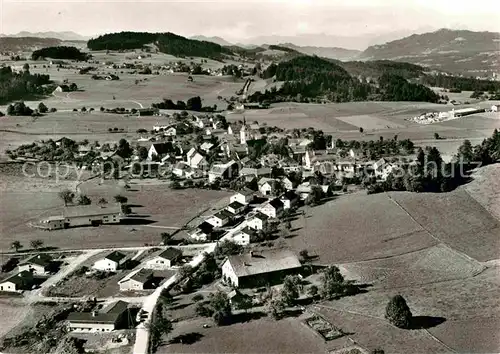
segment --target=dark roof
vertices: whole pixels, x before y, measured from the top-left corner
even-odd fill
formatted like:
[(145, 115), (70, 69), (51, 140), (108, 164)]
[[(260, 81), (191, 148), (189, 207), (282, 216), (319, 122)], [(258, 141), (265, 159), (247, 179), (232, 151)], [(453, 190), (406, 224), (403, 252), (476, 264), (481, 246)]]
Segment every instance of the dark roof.
[(232, 208), (234, 209), (238, 209), (244, 207), (245, 207), (245, 205), (237, 201), (235, 201), (231, 203), (227, 206)]
[(222, 210), (218, 212), (213, 216), (223, 219), (225, 219), (233, 217), (233, 215), (229, 212), (225, 210)]
[(104, 258), (107, 259), (108, 259), (117, 263), (121, 263), (119, 262), (126, 257), (126, 255), (118, 251), (113, 251)]
[(168, 248), (158, 255), (160, 257), (171, 261), (177, 259), (182, 256), (182, 251), (176, 248), (170, 247)]
[(33, 264), (40, 265), (38, 266), (44, 267), (48, 266), (52, 261), (52, 257), (50, 255), (46, 254), (38, 254), (21, 263), (20, 265)]
[(257, 212), (255, 215), (255, 217), (263, 221), (265, 221), (269, 219), (269, 217), (267, 215), (260, 212)]
[(153, 272), (152, 270), (142, 269), (141, 270), (133, 275), (128, 279), (130, 279), (143, 283), (147, 282), (152, 276), (153, 278)]
[(285, 192), (283, 196), (282, 197), (286, 199), (291, 200), (298, 198), (298, 196), (294, 191), (290, 190), (286, 192)]
[(14, 283), (17, 287), (23, 287), (30, 286), (33, 282), (33, 276), (31, 272), (27, 271), (23, 271), (19, 273), (1, 281), (0, 283), (10, 282)]
[(280, 271), (300, 268), (301, 264), (299, 260), (292, 251), (285, 250), (269, 250), (257, 253), (251, 253), (240, 255), (230, 256), (227, 260), (231, 265), (235, 273), (239, 277), (243, 277)]
[(254, 191), (246, 187), (236, 193), (246, 196), (247, 196), (251, 195), (255, 193)]
[(252, 236), (255, 234), (255, 230), (247, 226), (241, 230), (241, 232), (246, 234)]
[(128, 309), (128, 303), (123, 301), (118, 301), (109, 305), (104, 308), (98, 313), (94, 315), (92, 312), (73, 312), (68, 315), (67, 320), (74, 323), (104, 324), (114, 324), (117, 320), (120, 315)]
[(205, 221), (203, 222), (196, 228), (207, 234), (210, 234), (213, 230), (214, 226), (211, 224)]
[(157, 153), (160, 154), (167, 154), (165, 153), (173, 152), (174, 150), (173, 144), (170, 142), (165, 142), (163, 143), (153, 143), (152, 145)]
[(280, 199), (276, 198), (272, 200), (268, 203), (272, 206), (277, 209), (278, 208), (283, 208), (284, 204), (283, 203)]

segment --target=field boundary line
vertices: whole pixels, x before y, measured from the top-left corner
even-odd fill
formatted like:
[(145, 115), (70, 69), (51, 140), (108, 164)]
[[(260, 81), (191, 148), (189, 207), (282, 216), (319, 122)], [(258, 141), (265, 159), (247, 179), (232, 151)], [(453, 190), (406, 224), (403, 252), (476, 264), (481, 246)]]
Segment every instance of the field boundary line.
[(424, 328), (423, 331), (435, 341), (442, 345), (443, 346), (448, 350), (453, 353), (457, 353), (457, 351), (447, 345), (439, 339), (436, 337), (431, 333), (430, 333), (428, 329)]
[(455, 252), (459, 255), (468, 260), (479, 265), (479, 266), (484, 267), (482, 263), (466, 254), (451, 247), (436, 236), (432, 233), (412, 216), (400, 203), (393, 199), (389, 193), (386, 193), (386, 194), (390, 200), (394, 203), (403, 211), (416, 223), (434, 239), (447, 248), (451, 251)]

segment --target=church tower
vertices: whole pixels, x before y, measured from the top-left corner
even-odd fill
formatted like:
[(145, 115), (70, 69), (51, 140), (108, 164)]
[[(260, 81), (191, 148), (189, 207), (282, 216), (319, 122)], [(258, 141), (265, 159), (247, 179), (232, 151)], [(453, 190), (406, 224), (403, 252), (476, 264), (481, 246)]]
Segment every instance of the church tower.
[(243, 125), (240, 131), (240, 144), (245, 145), (247, 144), (247, 129), (245, 117), (243, 117)]

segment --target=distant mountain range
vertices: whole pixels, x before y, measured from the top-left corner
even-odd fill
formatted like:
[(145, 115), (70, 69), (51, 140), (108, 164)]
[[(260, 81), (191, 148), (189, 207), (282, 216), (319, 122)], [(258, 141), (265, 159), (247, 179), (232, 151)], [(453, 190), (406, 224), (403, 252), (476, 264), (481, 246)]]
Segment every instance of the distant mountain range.
[(459, 30), (441, 29), (433, 32), (409, 36), (380, 45), (370, 46), (358, 57), (363, 60), (381, 60), (386, 59), (414, 63), (451, 72), (472, 74), (487, 71), (498, 72), (500, 61), (500, 33), (488, 32), (474, 32), (466, 30)]
[(215, 36), (209, 37), (201, 35), (196, 35), (188, 38), (200, 41), (206, 41), (218, 44), (222, 46), (232, 46), (233, 44), (227, 41), (220, 37)]
[(357, 58), (361, 53), (361, 51), (342, 48), (336, 47), (326, 47), (304, 46), (298, 46), (291, 43), (285, 43), (283, 44), (279, 44), (279, 46), (285, 47), (296, 50), (298, 52), (303, 53), (309, 55), (314, 55), (327, 58), (335, 59), (343, 61), (348, 60), (353, 60)]
[(16, 34), (0, 35), (2, 37), (23, 37), (46, 38), (55, 38), (64, 41), (87, 41), (89, 38), (76, 33), (71, 31), (57, 32), (37, 32), (33, 33), (31, 32), (23, 31)]

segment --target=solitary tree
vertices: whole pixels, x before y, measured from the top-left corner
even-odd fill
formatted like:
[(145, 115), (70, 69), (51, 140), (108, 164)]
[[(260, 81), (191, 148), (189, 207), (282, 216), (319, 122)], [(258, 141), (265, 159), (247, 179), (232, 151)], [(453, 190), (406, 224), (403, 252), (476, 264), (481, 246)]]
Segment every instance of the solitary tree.
[(15, 249), (16, 252), (20, 251), (18, 250), (24, 247), (23, 246), (19, 241), (15, 241), (11, 243), (11, 248)]
[(42, 247), (44, 243), (42, 240), (38, 239), (34, 240), (33, 239), (30, 243), (32, 248), (36, 250)]
[(304, 249), (299, 252), (299, 255), (302, 261), (304, 262), (308, 260), (309, 260), (309, 254), (307, 249)]
[(217, 291), (217, 292), (210, 295), (210, 305), (214, 312), (212, 316), (214, 321), (218, 325), (222, 325), (228, 322), (231, 316), (231, 307), (227, 294), (221, 291)]
[(290, 306), (294, 305), (296, 300), (298, 299), (303, 288), (302, 282), (299, 276), (295, 275), (290, 275), (285, 277), (283, 284), (283, 287), (281, 291), (281, 295), (283, 300), (286, 304)]
[(407, 304), (405, 299), (401, 295), (397, 295), (392, 297), (386, 307), (386, 311), (385, 318), (391, 322), (395, 326), (401, 328), (409, 328), (411, 323), (412, 318), (412, 314), (410, 309)]
[(48, 111), (48, 107), (42, 102), (40, 102), (38, 106), (38, 109), (40, 113), (47, 113)]
[(162, 241), (164, 245), (168, 245), (170, 242), (172, 238), (172, 235), (168, 233), (164, 232), (165, 233), (161, 233), (161, 235)]
[(313, 285), (308, 288), (308, 295), (312, 297), (313, 298), (315, 298), (318, 294), (319, 290), (317, 286), (315, 285)]
[(321, 294), (322, 298), (331, 299), (336, 297), (342, 294), (344, 289), (344, 278), (340, 271), (338, 267), (334, 266), (330, 266), (326, 268), (321, 277), (322, 285)]
[(102, 198), (99, 199), (97, 203), (98, 205), (103, 206), (107, 204), (109, 202), (106, 199), (102, 197)]
[(114, 196), (114, 198), (115, 202), (120, 203), (127, 203), (128, 199), (127, 197), (121, 195), (118, 195)]
[(73, 202), (74, 197), (74, 193), (68, 189), (66, 189), (59, 192), (59, 196), (63, 201), (65, 206), (67, 206), (69, 202), (70, 203)]
[(84, 195), (79, 195), (77, 202), (80, 205), (89, 205), (91, 204), (91, 200), (88, 196)]

